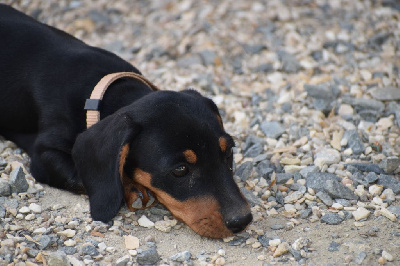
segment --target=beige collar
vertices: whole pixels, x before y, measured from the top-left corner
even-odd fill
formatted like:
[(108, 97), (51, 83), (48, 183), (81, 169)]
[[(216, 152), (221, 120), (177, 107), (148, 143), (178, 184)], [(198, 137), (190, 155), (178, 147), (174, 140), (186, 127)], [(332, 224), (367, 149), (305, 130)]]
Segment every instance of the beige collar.
[(115, 81), (120, 78), (127, 77), (139, 80), (140, 81), (151, 88), (153, 91), (157, 91), (160, 89), (152, 83), (141, 75), (136, 73), (130, 72), (118, 72), (116, 73), (108, 74), (101, 79), (94, 88), (89, 99), (86, 100), (85, 107), (84, 109), (87, 110), (86, 116), (87, 118), (86, 124), (88, 129), (89, 128), (100, 120), (100, 114), (99, 109), (101, 101), (108, 87)]

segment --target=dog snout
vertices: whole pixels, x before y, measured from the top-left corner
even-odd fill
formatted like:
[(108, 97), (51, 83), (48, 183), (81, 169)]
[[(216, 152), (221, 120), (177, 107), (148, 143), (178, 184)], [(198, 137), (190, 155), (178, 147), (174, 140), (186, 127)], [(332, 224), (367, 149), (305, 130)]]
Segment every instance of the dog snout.
[(244, 230), (251, 222), (253, 218), (252, 214), (250, 213), (245, 214), (247, 215), (237, 216), (233, 217), (227, 220), (226, 220), (225, 224), (228, 229), (234, 233), (238, 233)]

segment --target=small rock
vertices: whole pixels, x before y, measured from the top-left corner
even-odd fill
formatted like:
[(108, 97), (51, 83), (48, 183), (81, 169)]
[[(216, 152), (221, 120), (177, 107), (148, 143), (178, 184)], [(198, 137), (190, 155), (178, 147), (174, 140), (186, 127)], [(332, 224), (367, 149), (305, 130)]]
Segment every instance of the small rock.
[(387, 209), (386, 208), (382, 208), (380, 211), (381, 214), (390, 220), (394, 222), (395, 221), (397, 220), (396, 215), (391, 212)]
[(273, 240), (269, 240), (269, 245), (275, 247), (276, 247), (281, 244), (281, 240), (279, 239), (271, 239)]
[(392, 202), (395, 201), (395, 195), (392, 189), (388, 188), (389, 189), (386, 189), (382, 192), (381, 197), (383, 199), (388, 202)]
[(382, 256), (386, 261), (390, 261), (390, 262), (394, 260), (394, 259), (393, 255), (392, 255), (386, 251), (384, 249), (382, 252)]
[(368, 190), (369, 190), (369, 193), (373, 196), (378, 196), (382, 193), (383, 187), (381, 186), (375, 185), (371, 185), (373, 186), (370, 186)]
[(273, 257), (278, 257), (288, 252), (290, 248), (289, 244), (286, 242), (282, 242), (284, 243), (279, 244), (273, 255)]
[(397, 156), (393, 156), (391, 157), (390, 157), (383, 159), (379, 165), (379, 166), (385, 173), (390, 174), (391, 174), (399, 167), (400, 163), (400, 158), (396, 157)]
[(9, 183), (5, 181), (0, 181), (0, 197), (7, 197), (11, 195), (11, 187)]
[(378, 185), (381, 185), (386, 189), (390, 188), (395, 194), (399, 194), (400, 192), (400, 181), (399, 181), (391, 176), (383, 174), (381, 174), (377, 182)]
[(352, 150), (355, 155), (359, 155), (364, 152), (365, 149), (363, 144), (357, 132), (357, 130), (349, 130), (345, 132), (343, 138), (347, 139), (347, 146), (352, 149)]
[(378, 179), (378, 177), (376, 173), (372, 172), (368, 173), (364, 178), (364, 180), (370, 184), (376, 182)]
[(361, 265), (367, 256), (367, 253), (364, 251), (362, 251), (362, 253), (361, 251), (355, 259), (355, 263)]
[(308, 246), (312, 243), (311, 242), (309, 239), (305, 238), (299, 238), (295, 240), (292, 245), (292, 248), (296, 250), (300, 250), (304, 248), (305, 247), (310, 247)]
[(321, 217), (321, 221), (328, 224), (335, 225), (339, 224), (344, 221), (344, 218), (339, 215), (340, 214), (334, 213), (327, 213)]
[(148, 264), (152, 265), (156, 264), (159, 260), (159, 256), (157, 250), (153, 247), (154, 248), (149, 248), (145, 250), (144, 250), (140, 253), (138, 253), (137, 258), (137, 263), (146, 265)]
[(333, 149), (325, 148), (314, 155), (314, 164), (319, 167), (321, 168), (325, 165), (329, 165), (339, 163), (341, 159), (341, 155), (340, 154), (337, 150)]
[(95, 246), (94, 246), (90, 243), (85, 243), (82, 247), (81, 251), (84, 255), (88, 255), (92, 257), (95, 256), (99, 255), (99, 251), (97, 250)]
[(31, 203), (29, 206), (29, 208), (32, 212), (37, 213), (41, 213), (42, 211), (42, 210), (41, 206), (35, 203)]
[(196, 55), (190, 55), (192, 56), (188, 56), (181, 58), (180, 57), (177, 61), (177, 65), (182, 68), (189, 68), (192, 66), (197, 65), (201, 65), (202, 63), (202, 61), (200, 57)]
[(283, 134), (286, 130), (281, 123), (274, 121), (264, 121), (261, 125), (261, 129), (268, 138), (277, 139)]
[(367, 218), (369, 215), (370, 213), (371, 212), (363, 207), (359, 207), (357, 210), (352, 212), (352, 214), (354, 218), (356, 221)]
[(339, 251), (340, 244), (334, 241), (332, 241), (329, 246), (328, 249), (328, 251), (332, 252)]
[(171, 255), (171, 260), (179, 262), (182, 262), (189, 261), (192, 255), (189, 251), (183, 251), (185, 252), (178, 253), (172, 256)]
[(122, 257), (117, 260), (116, 261), (115, 266), (126, 266), (130, 259), (130, 256), (128, 255), (126, 255)]
[(67, 256), (64, 252), (59, 251), (50, 253), (47, 259), (47, 265), (52, 266), (70, 266)]
[(215, 261), (215, 265), (225, 265), (226, 263), (226, 262), (225, 258), (221, 257), (217, 258)]
[(9, 180), (11, 188), (11, 192), (14, 193), (20, 193), (25, 192), (28, 190), (29, 186), (26, 180), (24, 171), (23, 170), (20, 166), (16, 168), (10, 173), (10, 180)]
[(24, 214), (30, 213), (31, 210), (27, 207), (25, 206), (21, 208), (20, 208), (18, 212)]
[(333, 202), (332, 198), (326, 193), (322, 191), (319, 191), (316, 195), (324, 204), (328, 206), (332, 206)]
[(148, 228), (154, 227), (154, 223), (148, 219), (145, 215), (143, 215), (139, 218), (138, 222), (140, 226)]
[(299, 191), (295, 191), (284, 198), (284, 202), (287, 203), (293, 203), (300, 199), (303, 195), (303, 193)]
[(379, 87), (374, 88), (369, 91), (374, 98), (381, 101), (389, 101), (400, 100), (400, 89), (392, 86), (388, 86), (388, 87), (379, 88)]
[(128, 236), (124, 236), (125, 245), (126, 249), (135, 249), (139, 248), (139, 239), (137, 237), (130, 235), (126, 235)]
[(75, 236), (76, 232), (76, 231), (71, 229), (67, 229), (62, 231), (61, 231), (57, 233), (58, 235), (65, 236), (69, 238), (71, 238)]
[(64, 245), (68, 247), (71, 247), (76, 245), (76, 241), (75, 241), (72, 239), (68, 239), (68, 240), (64, 242)]
[(387, 208), (388, 210), (389, 211), (395, 215), (399, 218), (400, 218), (400, 206), (391, 206)]

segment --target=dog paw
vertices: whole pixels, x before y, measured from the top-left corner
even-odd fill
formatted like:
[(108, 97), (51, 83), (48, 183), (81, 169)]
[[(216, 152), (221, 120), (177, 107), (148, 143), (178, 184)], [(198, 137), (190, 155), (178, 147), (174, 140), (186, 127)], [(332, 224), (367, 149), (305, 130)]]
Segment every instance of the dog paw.
[(148, 189), (141, 185), (137, 184), (132, 184), (129, 188), (125, 188), (125, 201), (128, 208), (132, 211), (138, 210), (141, 209), (145, 209), (151, 207), (156, 204), (156, 199), (153, 195)]

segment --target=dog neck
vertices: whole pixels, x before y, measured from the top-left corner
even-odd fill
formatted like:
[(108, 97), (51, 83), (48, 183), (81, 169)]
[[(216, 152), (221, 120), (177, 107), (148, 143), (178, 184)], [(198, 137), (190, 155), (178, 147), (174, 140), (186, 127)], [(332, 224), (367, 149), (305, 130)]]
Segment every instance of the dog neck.
[[(108, 74), (101, 79), (94, 88), (89, 99), (86, 100), (84, 109), (86, 110), (86, 124), (88, 129), (90, 127), (99, 121), (100, 121), (100, 106), (104, 95), (107, 90), (112, 83), (118, 79), (127, 77), (128, 78), (134, 79), (139, 81), (154, 91), (158, 91), (159, 88), (141, 75), (133, 72), (118, 72), (116, 73)], [(121, 97), (125, 97), (122, 94)]]

